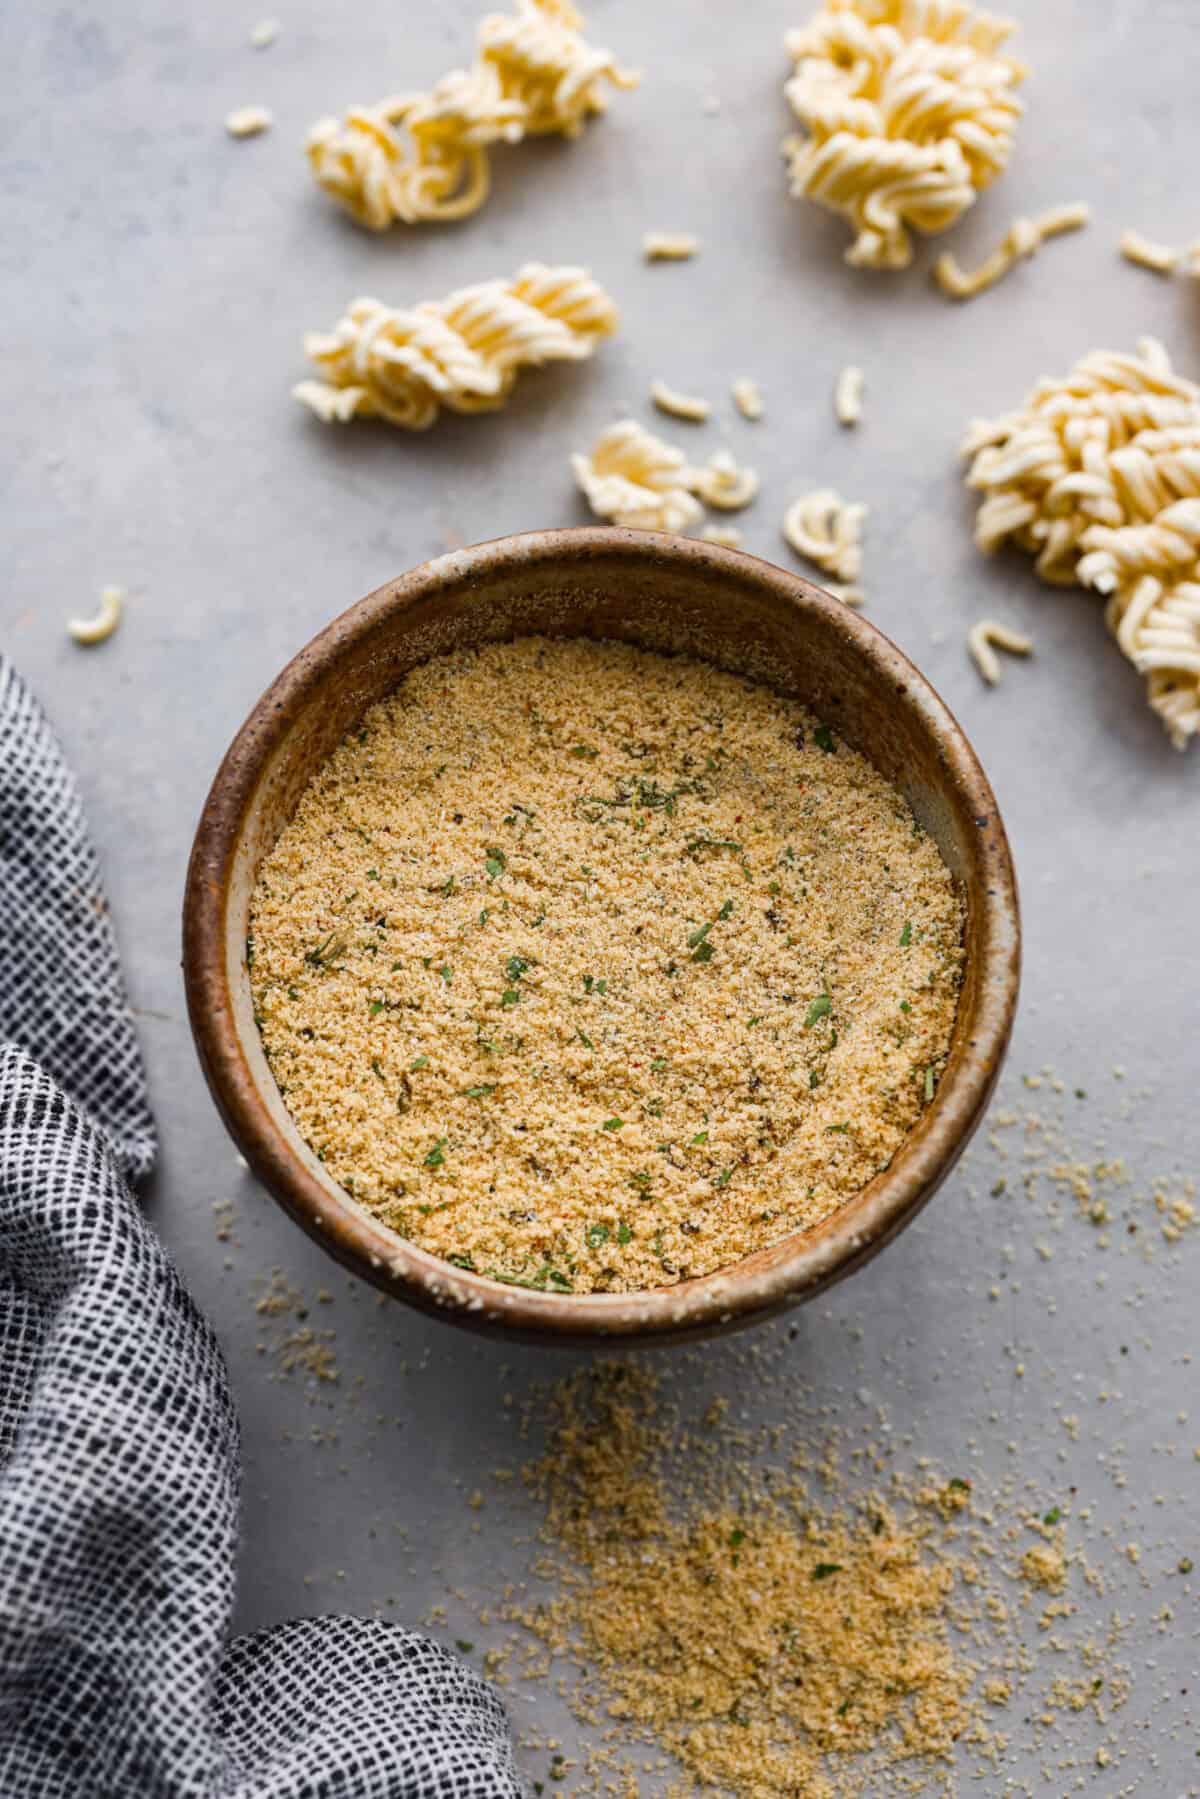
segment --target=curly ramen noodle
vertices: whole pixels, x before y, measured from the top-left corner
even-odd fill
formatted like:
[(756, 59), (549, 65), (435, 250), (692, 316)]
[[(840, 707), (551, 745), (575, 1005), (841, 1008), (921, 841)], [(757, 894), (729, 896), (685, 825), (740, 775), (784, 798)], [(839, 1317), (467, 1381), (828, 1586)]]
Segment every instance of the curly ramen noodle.
[(937, 233), (951, 226), (1007, 164), (1021, 106), (1014, 90), (1025, 74), (1024, 66), (1001, 52), (1013, 23), (976, 10), (967, 0), (827, 0), (814, 19), (785, 38), (795, 71), (783, 90), (804, 131), (784, 142), (792, 192), (845, 216), (856, 234), (845, 259), (854, 266), (900, 270), (912, 261), (911, 232)]
[(1035, 555), (1037, 573), (1049, 583), (1087, 587), (1107, 598), (1105, 618), (1123, 652), (1147, 679), (1149, 702), (1180, 749), (1200, 730), (1200, 386), (1172, 372), (1165, 349), (1153, 339), (1143, 338), (1136, 354), (1091, 351), (1065, 377), (1041, 379), (1017, 410), (995, 420), (974, 422), (962, 447), (970, 462), (967, 483), (983, 495), (974, 529), (977, 547), (989, 554), (1010, 540)]
[(490, 190), (489, 148), (535, 135), (578, 136), (589, 117), (607, 109), (606, 82), (621, 90), (637, 86), (638, 75), (619, 68), (610, 52), (593, 48), (581, 37), (582, 17), (567, 0), (517, 0), (513, 15), (489, 14), (479, 25), (475, 60), (469, 68), (451, 70), (429, 93), (406, 92), (348, 112), (344, 121), (324, 116), (310, 130), (306, 150), (315, 180), (361, 224), (380, 232), (395, 222), (446, 221), (466, 217), (481, 208)]
[(521, 367), (588, 358), (600, 339), (615, 332), (618, 312), (609, 296), (585, 269), (527, 264), (511, 281), (495, 280), (458, 290), (443, 300), (396, 310), (368, 297), (355, 300), (332, 334), (307, 334), (304, 347), (322, 378), (298, 383), (292, 394), (326, 422), (344, 422), (354, 417), (379, 417), (405, 429), (427, 429), (443, 406), (464, 414), (502, 407)]

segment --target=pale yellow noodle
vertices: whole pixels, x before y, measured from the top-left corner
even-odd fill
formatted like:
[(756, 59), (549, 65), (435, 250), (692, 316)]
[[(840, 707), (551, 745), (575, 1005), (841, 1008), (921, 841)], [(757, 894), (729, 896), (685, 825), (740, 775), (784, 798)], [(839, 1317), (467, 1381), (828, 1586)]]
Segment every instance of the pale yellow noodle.
[(1018, 410), (993, 421), (975, 421), (962, 446), (970, 461), (967, 483), (981, 494), (974, 540), (986, 554), (1011, 541), (1035, 555), (1037, 572), (1046, 582), (1087, 587), (1106, 597), (1105, 619), (1124, 653), (1147, 678), (1149, 702), (1180, 749), (1200, 730), (1200, 387), (1172, 371), (1166, 352), (1154, 339), (1143, 338), (1135, 354), (1093, 350), (1066, 377), (1040, 380)]
[(973, 298), (1005, 277), (1020, 260), (1032, 257), (1045, 241), (1053, 237), (1082, 228), (1090, 221), (1090, 210), (1084, 203), (1062, 205), (1032, 219), (1021, 217), (1015, 219), (1002, 240), (977, 269), (965, 271), (951, 252), (944, 252), (936, 261), (933, 272), (935, 281), (948, 296), (962, 300)]
[(513, 15), (489, 14), (479, 25), (475, 60), (469, 68), (451, 70), (429, 93), (406, 92), (348, 112), (344, 120), (322, 117), (308, 134), (307, 154), (316, 182), (369, 229), (384, 230), (394, 222), (443, 221), (464, 217), (481, 207), (490, 189), (489, 148), (499, 143), (514, 143), (529, 135), (578, 135), (589, 116), (607, 109), (605, 82), (619, 89), (637, 86), (637, 74), (620, 69), (610, 52), (593, 48), (581, 37), (582, 17), (567, 0), (516, 0)]
[(556, 361), (579, 361), (591, 355), (597, 343), (617, 329), (617, 312), (612, 300), (585, 269), (528, 264), (511, 281), (493, 280), (456, 291), (443, 300), (396, 310), (368, 297), (354, 301), (332, 334), (308, 334), (304, 345), (321, 378), (298, 383), (292, 393), (325, 422), (344, 422), (354, 417), (380, 417), (406, 429), (427, 429), (443, 406), (463, 414), (502, 407), (521, 368)]
[(1001, 50), (1013, 24), (976, 9), (968, 0), (827, 0), (807, 26), (788, 34), (785, 45), (795, 67), (784, 91), (803, 129), (784, 143), (792, 191), (846, 217), (856, 235), (845, 257), (853, 265), (877, 269), (905, 268), (912, 259), (912, 233), (933, 234), (951, 226), (1007, 164), (1021, 106), (1015, 91), (1026, 70)]

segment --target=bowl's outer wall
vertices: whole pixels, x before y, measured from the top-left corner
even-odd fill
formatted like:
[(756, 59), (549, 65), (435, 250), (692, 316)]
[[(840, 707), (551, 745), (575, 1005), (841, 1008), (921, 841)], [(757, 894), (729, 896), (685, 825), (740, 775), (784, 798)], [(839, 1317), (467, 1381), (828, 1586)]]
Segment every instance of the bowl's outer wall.
[[(682, 1339), (743, 1323), (811, 1295), (865, 1262), (920, 1209), (952, 1166), (981, 1116), (997, 1076), (1013, 1019), (1019, 974), (1019, 921), (1011, 859), (993, 795), (958, 725), (928, 684), (883, 635), (818, 589), (773, 565), (707, 544), (643, 533), (585, 529), (536, 533), (452, 553), (380, 589), (336, 620), (298, 655), (254, 709), (217, 774), (194, 844), (184, 905), (184, 962), (190, 1015), (206, 1076), (231, 1133), (256, 1171), (293, 1217), (349, 1268), (408, 1301), (465, 1323), (543, 1340)], [(296, 1130), (275, 1087), (254, 1022), (245, 958), (249, 901), (258, 871), (314, 772), (366, 709), (427, 658), (456, 648), (528, 634), (614, 638), (664, 653), (688, 653), (797, 697), (861, 751), (900, 789), (955, 875), (966, 901), (966, 966), (954, 1037), (936, 1099), (886, 1170), (832, 1217), (721, 1272), (652, 1293), (566, 1297), (529, 1292), (468, 1275), (398, 1239), (332, 1182)]]

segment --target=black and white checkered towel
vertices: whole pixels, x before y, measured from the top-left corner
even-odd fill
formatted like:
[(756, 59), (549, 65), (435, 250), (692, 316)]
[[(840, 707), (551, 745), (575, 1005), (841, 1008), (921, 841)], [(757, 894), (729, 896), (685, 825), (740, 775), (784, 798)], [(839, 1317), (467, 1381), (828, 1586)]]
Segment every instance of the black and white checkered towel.
[(142, 1065), (125, 1000), (114, 940), (78, 796), (51, 730), (23, 682), (0, 655), (0, 894), (7, 938), (0, 968), (0, 1796), (21, 1799), (522, 1799), (502, 1707), (491, 1687), (431, 1641), (398, 1626), (351, 1618), (303, 1620), (228, 1643), (237, 1535), (238, 1429), (220, 1350), (132, 1196), (129, 1182), (149, 1171), (156, 1148)]

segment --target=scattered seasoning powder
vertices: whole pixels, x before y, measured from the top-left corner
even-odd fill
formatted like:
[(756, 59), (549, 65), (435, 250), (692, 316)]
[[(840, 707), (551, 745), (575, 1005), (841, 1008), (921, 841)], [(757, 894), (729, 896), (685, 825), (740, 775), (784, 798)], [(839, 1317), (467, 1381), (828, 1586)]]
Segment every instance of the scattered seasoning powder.
[(714, 1270), (827, 1216), (885, 1166), (921, 1113), (948, 1049), (962, 965), (962, 909), (949, 872), (896, 791), (860, 756), (794, 701), (693, 660), (655, 656), (623, 645), (529, 639), (431, 660), (367, 714), (313, 780), (263, 868), (251, 907), (252, 987), (264, 1045), (289, 1112), (331, 1176), (399, 1233), (468, 1270), (553, 1292), (648, 1289)]
[[(511, 1596), (497, 1609), (548, 1654), (540, 1666), (525, 1654), (523, 1675), (553, 1679), (592, 1738), (588, 1774), (576, 1793), (635, 1795), (647, 1745), (673, 1758), (682, 1775), (664, 1788), (675, 1799), (718, 1792), (736, 1799), (864, 1799), (866, 1793), (956, 1791), (956, 1744), (998, 1769), (1009, 1743), (984, 1714), (1017, 1698), (1023, 1707), (1091, 1709), (1102, 1727), (1128, 1691), (1123, 1673), (1091, 1639), (1050, 1638), (1053, 1666), (1050, 1682), (1023, 1621), (1027, 1580), (1061, 1594), (1070, 1573), (1058, 1531), (1031, 1522), (1055, 1546), (1048, 1580), (1012, 1552), (1029, 1525), (1014, 1494), (991, 1493), (976, 1518), (972, 1483), (960, 1477), (912, 1476), (872, 1446), (852, 1453), (850, 1470), (827, 1428), (816, 1438), (782, 1413), (767, 1432), (765, 1465), (750, 1434), (717, 1401), (696, 1418), (683, 1414), (654, 1376), (632, 1364), (603, 1363), (566, 1378), (531, 1400), (526, 1428), (547, 1430), (544, 1451), (524, 1469), (525, 1482), (544, 1507), (534, 1595)], [(768, 1394), (787, 1368), (756, 1357), (754, 1383)], [(864, 1462), (874, 1478), (886, 1474), (886, 1498), (852, 1471)]]

